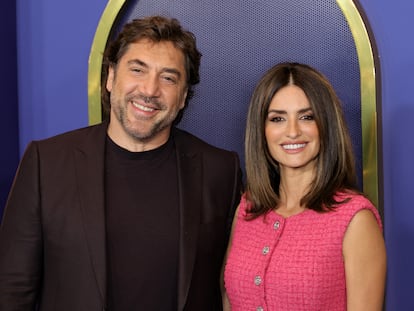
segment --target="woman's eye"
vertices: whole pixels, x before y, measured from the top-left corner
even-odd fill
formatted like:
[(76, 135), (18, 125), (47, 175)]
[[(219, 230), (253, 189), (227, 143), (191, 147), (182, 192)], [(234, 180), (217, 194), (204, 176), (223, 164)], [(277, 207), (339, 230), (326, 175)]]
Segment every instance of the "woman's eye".
[(303, 120), (311, 121), (314, 120), (314, 116), (312, 115), (305, 115), (300, 118)]
[(279, 122), (283, 121), (283, 118), (279, 116), (272, 116), (274, 117), (270, 117), (269, 120), (272, 122)]

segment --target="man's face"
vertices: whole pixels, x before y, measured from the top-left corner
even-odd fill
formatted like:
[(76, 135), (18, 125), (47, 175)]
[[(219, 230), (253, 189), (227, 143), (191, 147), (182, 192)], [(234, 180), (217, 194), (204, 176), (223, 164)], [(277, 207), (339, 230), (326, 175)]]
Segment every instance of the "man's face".
[(153, 149), (165, 143), (168, 139), (172, 123), (180, 110), (184, 108), (187, 91), (185, 63), (184, 54), (170, 42), (164, 41), (155, 43), (145, 38), (130, 45), (115, 67), (109, 67), (106, 87), (110, 94), (111, 108), (108, 134), (115, 143), (131, 151), (140, 151)]

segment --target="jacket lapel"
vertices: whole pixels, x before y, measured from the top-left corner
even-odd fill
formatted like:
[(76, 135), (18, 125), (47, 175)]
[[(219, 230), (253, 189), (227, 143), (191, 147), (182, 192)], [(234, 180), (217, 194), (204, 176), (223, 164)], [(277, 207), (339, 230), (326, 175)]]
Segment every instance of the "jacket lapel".
[[(107, 123), (93, 127), (84, 141), (75, 151), (75, 165), (79, 188), (80, 207), (84, 224), (85, 235), (89, 250), (92, 264), (101, 296), (104, 306), (106, 301), (106, 239), (104, 197), (104, 164), (105, 142)], [(196, 254), (199, 229), (202, 192), (202, 174), (201, 155), (192, 149), (180, 131), (174, 129), (174, 137), (176, 146), (179, 195), (180, 227), (178, 280), (178, 310), (183, 310), (188, 296)]]
[(106, 296), (106, 248), (105, 244), (106, 240), (105, 221), (104, 198), (104, 163), (105, 143), (107, 124), (104, 124), (91, 128), (85, 140), (75, 151), (75, 163), (77, 178), (79, 189), (80, 206), (82, 215), (83, 225), (92, 265), (103, 304), (105, 306)]
[(183, 137), (182, 133), (176, 130), (175, 133), (175, 140), (177, 156), (177, 166), (180, 204), (179, 208), (180, 212), (180, 230), (179, 253), (178, 280), (178, 310), (183, 310), (187, 299), (196, 255), (200, 218), (200, 212), (202, 193), (202, 177), (201, 155), (194, 151), (190, 150), (191, 148)]

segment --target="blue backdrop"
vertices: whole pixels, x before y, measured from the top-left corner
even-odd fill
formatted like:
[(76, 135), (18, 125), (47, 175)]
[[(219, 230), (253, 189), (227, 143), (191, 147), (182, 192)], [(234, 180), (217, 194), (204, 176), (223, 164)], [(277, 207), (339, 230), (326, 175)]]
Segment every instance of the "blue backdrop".
[[(40, 0), (34, 1), (19, 0), (15, 1), (0, 1), (0, 29), (3, 41), (0, 53), (4, 68), (0, 77), (1, 93), (3, 97), (0, 130), (2, 145), (0, 156), (0, 198), (2, 206), (19, 158), (30, 140), (48, 137), (68, 130), (87, 125), (87, 76), (89, 51), (99, 19), (107, 3), (103, 0)], [(414, 153), (414, 122), (410, 119), (414, 114), (413, 80), (414, 64), (414, 42), (412, 38), (414, 2), (407, 0), (388, 1), (384, 0), (359, 0), (366, 14), (377, 43), (381, 69), (382, 116), (380, 116), (383, 135), (382, 146), (384, 190), (385, 232), (388, 256), (387, 311), (414, 311), (412, 283), (414, 276), (414, 224), (414, 209), (411, 204), (414, 180), (414, 167), (412, 158)], [(15, 25), (14, 16), (18, 19)]]
[(0, 76), (0, 94), (2, 94), (2, 98), (0, 120), (0, 137), (2, 148), (0, 152), (0, 213), (12, 181), (19, 158), (18, 116), (17, 75), (16, 38), (16, 4), (12, 1), (2, 1), (0, 4), (0, 36), (2, 39), (0, 55), (3, 64)]

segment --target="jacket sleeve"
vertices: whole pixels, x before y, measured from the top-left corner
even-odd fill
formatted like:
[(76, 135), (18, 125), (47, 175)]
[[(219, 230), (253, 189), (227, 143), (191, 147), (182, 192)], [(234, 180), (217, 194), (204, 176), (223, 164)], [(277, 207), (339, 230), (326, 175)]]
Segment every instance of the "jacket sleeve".
[(41, 200), (39, 177), (39, 160), (38, 151), (35, 143), (30, 143), (20, 163), (7, 201), (0, 229), (0, 310), (4, 311), (19, 310), (34, 310), (41, 282), (42, 268), (42, 236), (40, 210)]
[(234, 180), (233, 190), (232, 203), (230, 207), (228, 216), (227, 217), (227, 227), (226, 231), (227, 235), (226, 237), (226, 241), (228, 241), (230, 234), (233, 220), (235, 212), (240, 202), (241, 196), (244, 190), (242, 174), (242, 171), (240, 165), (240, 161), (238, 156), (235, 152), (233, 153), (234, 157), (234, 166), (235, 168), (234, 173), (235, 175), (233, 180)]

